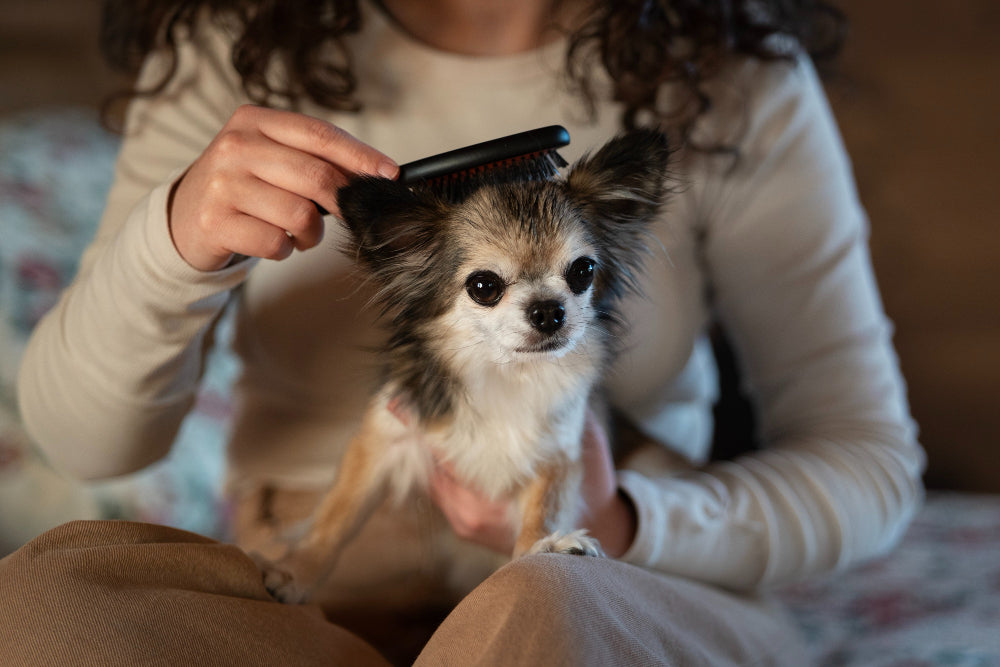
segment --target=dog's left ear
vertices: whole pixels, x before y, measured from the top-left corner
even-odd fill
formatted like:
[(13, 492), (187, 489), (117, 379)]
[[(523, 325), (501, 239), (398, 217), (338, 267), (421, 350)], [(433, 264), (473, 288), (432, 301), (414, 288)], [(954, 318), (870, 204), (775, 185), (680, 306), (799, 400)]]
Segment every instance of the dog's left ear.
[(669, 162), (671, 153), (665, 133), (650, 129), (636, 129), (617, 136), (592, 155), (586, 155), (573, 166), (567, 177), (567, 183), (570, 193), (597, 217), (597, 221), (615, 226), (635, 221), (647, 221), (657, 213), (665, 197)]
[(586, 155), (573, 166), (566, 179), (568, 195), (580, 206), (602, 250), (600, 263), (604, 268), (598, 274), (596, 284), (602, 298), (620, 296), (625, 289), (636, 287), (638, 269), (647, 248), (649, 228), (666, 199), (668, 170), (671, 153), (665, 133), (650, 129), (637, 129), (617, 136), (592, 155)]

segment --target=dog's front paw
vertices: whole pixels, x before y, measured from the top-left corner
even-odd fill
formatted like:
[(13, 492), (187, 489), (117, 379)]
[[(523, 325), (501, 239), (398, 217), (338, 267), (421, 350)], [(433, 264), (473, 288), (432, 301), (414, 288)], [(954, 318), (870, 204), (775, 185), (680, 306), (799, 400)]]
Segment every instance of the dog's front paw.
[(298, 604), (306, 601), (306, 593), (297, 585), (294, 575), (288, 570), (281, 567), (280, 563), (274, 563), (258, 554), (250, 554), (251, 558), (255, 561), (262, 574), (264, 586), (275, 599), (285, 604)]
[(566, 533), (556, 532), (537, 541), (529, 550), (528, 554), (543, 553), (559, 553), (597, 557), (604, 557), (605, 555), (598, 541), (588, 535), (586, 530), (582, 529)]

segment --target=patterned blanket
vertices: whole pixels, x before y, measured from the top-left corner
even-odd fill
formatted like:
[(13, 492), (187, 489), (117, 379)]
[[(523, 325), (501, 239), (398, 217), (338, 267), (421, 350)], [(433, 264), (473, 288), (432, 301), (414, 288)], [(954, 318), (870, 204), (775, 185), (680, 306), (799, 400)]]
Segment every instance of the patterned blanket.
[[(15, 403), (13, 378), (28, 334), (74, 273), (79, 253), (93, 234), (111, 177), (118, 139), (101, 130), (92, 111), (57, 109), (0, 119), (0, 556), (47, 528), (73, 518), (126, 518), (167, 524), (224, 539), (227, 511), (220, 491), (224, 465), (223, 444), (229, 416), (227, 394), (238, 365), (223, 346), (211, 357), (197, 407), (187, 420), (169, 458), (145, 471), (113, 482), (85, 485), (66, 479), (47, 466), (20, 426)], [(800, 626), (819, 664), (912, 667), (927, 665), (979, 666), (1000, 665), (1000, 497), (934, 492), (893, 554), (845, 572), (776, 591)], [(228, 328), (224, 326), (219, 338), (225, 343)]]

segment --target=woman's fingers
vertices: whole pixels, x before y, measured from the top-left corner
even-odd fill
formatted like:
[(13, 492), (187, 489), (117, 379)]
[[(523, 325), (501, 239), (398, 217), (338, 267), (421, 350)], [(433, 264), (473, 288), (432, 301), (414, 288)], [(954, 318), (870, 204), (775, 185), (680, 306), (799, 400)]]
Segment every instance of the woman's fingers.
[[(337, 206), (337, 191), (347, 183), (351, 175), (341, 168), (311, 154), (294, 149), (281, 144), (276, 144), (268, 138), (258, 135), (258, 144), (246, 147), (246, 158), (247, 170), (263, 182), (268, 183), (304, 199), (317, 204), (334, 213), (340, 212)], [(281, 220), (274, 220), (279, 225)]]
[(363, 173), (392, 178), (398, 176), (398, 166), (392, 159), (338, 127), (322, 120), (285, 111), (253, 107), (244, 107), (239, 111), (247, 115), (247, 121), (255, 123), (261, 133), (278, 143), (312, 154), (349, 173)]
[(172, 238), (179, 253), (191, 266), (208, 272), (225, 266), (234, 253), (267, 258), (287, 257), (289, 247), (304, 250), (318, 245), (323, 236), (323, 222), (315, 205), (337, 212), (337, 192), (353, 174), (361, 172), (393, 177), (399, 172), (395, 162), (332, 124), (296, 113), (250, 106), (239, 108), (208, 147), (180, 179), (171, 195), (169, 221)]
[(240, 206), (239, 212), (267, 223), (282, 230), (291, 238), (295, 249), (302, 251), (316, 246), (322, 241), (324, 234), (324, 226), (322, 218), (316, 207), (311, 201), (251, 175), (240, 184), (243, 191), (239, 198)]
[(511, 517), (511, 501), (507, 499), (492, 499), (460, 482), (446, 463), (438, 462), (431, 477), (429, 491), (432, 499), (448, 520), (453, 530), (459, 537), (480, 544), (500, 553), (508, 554), (512, 553), (516, 537), (516, 532)]
[(255, 217), (239, 213), (234, 213), (219, 222), (219, 235), (230, 255), (237, 254), (275, 260), (282, 260), (290, 256), (295, 247), (294, 240), (286, 232)]

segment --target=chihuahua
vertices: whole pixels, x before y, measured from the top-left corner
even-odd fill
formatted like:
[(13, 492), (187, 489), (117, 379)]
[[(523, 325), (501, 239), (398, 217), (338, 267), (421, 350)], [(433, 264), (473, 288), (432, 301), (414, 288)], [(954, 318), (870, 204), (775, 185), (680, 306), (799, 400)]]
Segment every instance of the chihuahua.
[[(348, 248), (377, 288), (376, 299), (388, 330), (382, 380), (339, 467), (336, 483), (318, 506), (305, 533), (278, 562), (264, 565), (265, 584), (279, 600), (301, 602), (331, 573), (340, 550), (388, 495), (400, 500), (425, 490), (436, 461), (448, 462), (458, 478), (491, 499), (511, 498), (518, 532), (513, 557), (540, 551), (602, 556), (599, 543), (576, 525), (580, 515), (581, 441), (589, 399), (613, 355), (621, 324), (615, 313), (616, 302), (636, 284), (649, 233), (665, 197), (669, 151), (665, 135), (654, 130), (634, 130), (618, 136), (571, 167), (564, 178), (524, 182), (487, 182), (458, 203), (428, 190), (373, 176), (359, 176), (338, 192), (342, 220), (348, 231)], [(414, 419), (399, 419), (401, 404)], [(414, 446), (414, 428), (422, 445)]]

